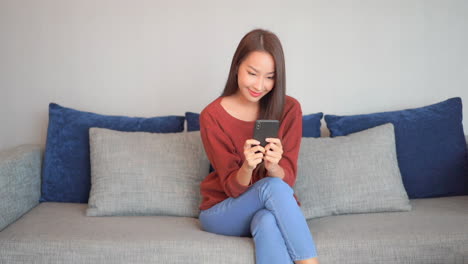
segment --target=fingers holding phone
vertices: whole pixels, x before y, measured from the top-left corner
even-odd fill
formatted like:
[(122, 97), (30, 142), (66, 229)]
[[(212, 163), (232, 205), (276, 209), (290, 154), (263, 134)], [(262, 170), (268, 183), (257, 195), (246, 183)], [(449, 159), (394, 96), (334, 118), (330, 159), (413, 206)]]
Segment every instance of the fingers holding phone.
[(260, 142), (254, 139), (249, 139), (245, 141), (244, 148), (244, 153), (245, 161), (247, 164), (249, 169), (255, 169), (257, 165), (261, 163), (263, 159), (265, 152), (265, 148), (260, 145)]
[(281, 142), (281, 140), (277, 138), (267, 138), (266, 141), (268, 143), (265, 148), (265, 158), (264, 156), (265, 164), (265, 168), (270, 171), (274, 170), (279, 165), (279, 161), (281, 160), (283, 152), (283, 148)]
[(266, 138), (266, 142), (268, 142), (269, 143), (265, 146), (266, 154), (269, 152), (273, 152), (278, 153), (281, 155), (283, 154), (283, 147), (280, 139), (276, 138)]
[[(281, 142), (278, 138), (279, 120), (256, 120), (254, 129), (253, 134), (253, 139), (249, 139), (245, 141), (244, 148), (245, 163), (247, 163), (249, 169), (253, 169), (264, 160), (266, 161), (265, 165), (267, 169), (271, 168), (273, 166), (266, 166), (272, 164), (276, 165), (280, 158), (281, 160), (282, 148)], [(265, 158), (266, 150), (271, 150), (268, 159)], [(270, 139), (267, 141), (266, 139)]]

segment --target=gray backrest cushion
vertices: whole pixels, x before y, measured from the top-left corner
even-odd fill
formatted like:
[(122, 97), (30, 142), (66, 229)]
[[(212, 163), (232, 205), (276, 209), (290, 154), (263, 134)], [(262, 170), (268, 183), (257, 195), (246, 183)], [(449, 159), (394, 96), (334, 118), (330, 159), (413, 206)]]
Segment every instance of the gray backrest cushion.
[(199, 211), (198, 207), (201, 201), (200, 184), (209, 172), (209, 162), (204, 151), (199, 132), (171, 133), (125, 132), (93, 127), (89, 131), (90, 136), (91, 188), (87, 212), (87, 216), (98, 216), (157, 215), (198, 217)]
[(298, 161), (298, 175), (294, 188), (300, 202), (304, 215), (308, 219), (326, 216), (353, 213), (379, 212), (388, 211), (407, 211), (411, 209), (407, 194), (404, 188), (396, 156), (396, 150), (393, 124), (388, 123), (379, 126), (344, 136), (340, 136), (332, 138), (302, 138), (301, 146)]

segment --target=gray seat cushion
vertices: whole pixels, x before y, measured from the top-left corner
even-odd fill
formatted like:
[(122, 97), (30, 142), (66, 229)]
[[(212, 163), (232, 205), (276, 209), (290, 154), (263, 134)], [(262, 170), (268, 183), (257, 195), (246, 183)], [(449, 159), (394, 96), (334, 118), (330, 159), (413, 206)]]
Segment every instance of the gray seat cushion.
[[(87, 204), (55, 203), (42, 203), (0, 233), (0, 263), (20, 263), (24, 262), (45, 263), (254, 263), (254, 244), (251, 238), (232, 237), (217, 235), (202, 231), (197, 218), (159, 216), (89, 217), (85, 215)], [(313, 234), (321, 263), (464, 263), (468, 258), (468, 196), (451, 197), (410, 200), (414, 210), (407, 212), (392, 212), (342, 215), (311, 219), (308, 222)]]
[(61, 203), (46, 202), (39, 205), (0, 233), (0, 263), (13, 263), (18, 260), (29, 263), (125, 263), (254, 263), (254, 250), (253, 241), (249, 238), (221, 236), (202, 231), (197, 218), (166, 216), (132, 216), (90, 217), (86, 216), (87, 204)]
[(468, 196), (454, 196), (450, 197), (423, 199), (415, 199), (409, 200), (413, 208), (410, 212), (394, 212), (355, 214), (332, 216), (308, 220), (309, 227), (312, 231), (315, 240), (317, 244), (317, 251), (323, 263), (403, 263), (407, 264), (424, 263), (468, 263)]

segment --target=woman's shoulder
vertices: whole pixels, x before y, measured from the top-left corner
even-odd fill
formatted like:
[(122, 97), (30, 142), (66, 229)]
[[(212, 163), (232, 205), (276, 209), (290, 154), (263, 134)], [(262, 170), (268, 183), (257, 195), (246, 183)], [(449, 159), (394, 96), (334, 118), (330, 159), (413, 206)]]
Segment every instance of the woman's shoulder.
[(296, 118), (300, 116), (302, 116), (302, 111), (301, 106), (298, 100), (293, 97), (286, 95), (285, 100), (283, 111), (282, 121), (283, 120), (287, 120)]
[(223, 97), (218, 97), (211, 102), (201, 111), (200, 116), (200, 122), (205, 121), (212, 121), (213, 119), (217, 119), (220, 111), (219, 112), (220, 101), (222, 98)]
[(292, 110), (297, 109), (301, 111), (301, 105), (299, 101), (295, 98), (291, 96), (287, 95), (286, 94), (285, 102), (285, 106), (284, 108), (285, 112), (289, 112)]
[(218, 97), (212, 101), (201, 111), (200, 115), (204, 115), (211, 114), (215, 113), (219, 104), (219, 102), (221, 99), (221, 97)]

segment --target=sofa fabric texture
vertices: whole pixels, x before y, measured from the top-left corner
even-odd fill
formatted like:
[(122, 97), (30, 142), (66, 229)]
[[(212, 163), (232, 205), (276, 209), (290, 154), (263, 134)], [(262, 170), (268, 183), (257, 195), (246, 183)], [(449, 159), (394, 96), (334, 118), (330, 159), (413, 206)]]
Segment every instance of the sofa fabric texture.
[[(163, 216), (144, 216), (86, 217), (86, 204), (58, 203), (46, 202), (40, 204), (16, 222), (0, 233), (0, 263), (113, 263), (188, 263), (208, 264), (213, 263), (255, 263), (254, 244), (252, 238), (242, 237), (224, 236), (202, 231), (199, 220), (195, 218)], [(307, 221), (314, 238), (321, 263), (347, 263), (351, 264), (374, 263), (378, 264), (397, 263), (440, 263), (461, 264), (465, 263), (468, 250), (468, 229), (462, 228), (468, 221), (468, 196), (451, 197), (411, 200), (412, 210), (408, 212), (395, 212), (354, 214), (316, 218)]]
[[(41, 191), (41, 176), (47, 157), (43, 158), (43, 151), (39, 145), (22, 145), (14, 148), (0, 151), (0, 263), (188, 263), (255, 263), (255, 247), (253, 238), (224, 236), (203, 231), (198, 219), (194, 217), (160, 215), (94, 216), (86, 216), (90, 205), (77, 202), (38, 202)], [(333, 200), (318, 200), (304, 188), (302, 192), (309, 201), (308, 208), (317, 208), (331, 214), (339, 212), (344, 214), (315, 217), (306, 220), (315, 241), (320, 263), (375, 263), (380, 264), (395, 263), (426, 264), (430, 263), (461, 264), (468, 263), (468, 195), (457, 195), (423, 198), (413, 198), (409, 200), (410, 211), (345, 213), (340, 206), (322, 206), (318, 203), (334, 204)], [(378, 182), (384, 174), (391, 178), (392, 164), (396, 154), (399, 164), (401, 158), (410, 159), (416, 157), (412, 155), (401, 156), (399, 152), (398, 132), (404, 131), (403, 135), (427, 137), (428, 133), (414, 127), (442, 132), (431, 120), (437, 120), (444, 130), (455, 130), (456, 123), (446, 113), (451, 110), (459, 111), (461, 106), (456, 100), (447, 100), (452, 107), (421, 109), (434, 117), (427, 120), (424, 114), (419, 115), (422, 120), (410, 120), (419, 117), (413, 112), (400, 112), (389, 121), (363, 127), (339, 136), (335, 135), (330, 138), (303, 138), (301, 153), (320, 151), (320, 155), (301, 154), (298, 178), (295, 187), (319, 185), (330, 189), (326, 184), (362, 184), (362, 189), (357, 190), (344, 187), (333, 187), (336, 197), (350, 190), (350, 197), (358, 193), (365, 202), (360, 207), (379, 208), (385, 203), (371, 204), (374, 194), (368, 190), (381, 188)], [(117, 142), (113, 135), (117, 134), (134, 139), (130, 133), (141, 132), (152, 134), (165, 132), (139, 131), (127, 131), (85, 123), (85, 128), (78, 126), (79, 130), (89, 135), (89, 127), (112, 135), (96, 145), (109, 155), (95, 155), (113, 168), (120, 158), (122, 168), (140, 167), (146, 172), (139, 175), (148, 176), (154, 168), (145, 157), (128, 157), (111, 148), (115, 145), (123, 147), (125, 142)], [(468, 136), (452, 141), (439, 136), (423, 142), (436, 145), (448, 144), (445, 149), (453, 149), (458, 153), (466, 153)], [(63, 115), (58, 124), (64, 129), (49, 130), (71, 140), (75, 131), (68, 127), (80, 119), (78, 115)], [(161, 164), (174, 181), (180, 180), (173, 176), (192, 164)], [(124, 148), (136, 150), (139, 155), (148, 150), (143, 144), (154, 142), (162, 135), (155, 135), (149, 141), (143, 140)], [(320, 162), (320, 158), (325, 159), (317, 176), (306, 170), (314, 162)], [(126, 180), (136, 180), (135, 173), (119, 180), (118, 188), (128, 188)], [(78, 146), (69, 145), (62, 153), (80, 159), (72, 149)], [(393, 126), (395, 144), (393, 153), (389, 146), (391, 139), (389, 126)], [(438, 191), (448, 189), (446, 184), (423, 186)], [(438, 167), (429, 162), (426, 166), (440, 174), (447, 167)], [(446, 174), (448, 180), (459, 180), (458, 184), (464, 185), (467, 178), (453, 178), (451, 174)], [(181, 137), (182, 143), (190, 133), (169, 132)], [(342, 180), (333, 179), (334, 174), (346, 170)], [(433, 179), (422, 176), (417, 178), (423, 185)], [(418, 149), (410, 154), (433, 150), (415, 145)], [(385, 190), (379, 190), (383, 198), (392, 197)], [(328, 183), (315, 177), (330, 177), (333, 181)], [(357, 118), (347, 125), (357, 126), (361, 119)], [(444, 154), (447, 159), (457, 159), (461, 156)], [(54, 187), (64, 187), (63, 192), (71, 192), (64, 183)], [(127, 207), (132, 210), (142, 205), (137, 203)], [(439, 162), (442, 154), (432, 153)], [(160, 142), (158, 149), (170, 148)], [(367, 186), (369, 177), (376, 183)], [(69, 179), (66, 174), (57, 180)], [(187, 200), (194, 195), (189, 190)], [(185, 146), (175, 149), (183, 152)], [(309, 182), (300, 183), (301, 177)], [(369, 117), (362, 117), (365, 124)], [(88, 159), (93, 159), (88, 151)], [(380, 171), (371, 166), (379, 166)], [(157, 181), (160, 177), (150, 177)], [(166, 205), (174, 206), (172, 201)], [(387, 152), (386, 161), (383, 153)], [(65, 171), (71, 168), (60, 168)], [(348, 209), (352, 207), (345, 203)], [(173, 166), (178, 168), (176, 173)]]
[(332, 137), (341, 136), (356, 132), (389, 122), (394, 125), (395, 131), (397, 155), (403, 182), (409, 198), (419, 198), (438, 197), (458, 195), (468, 195), (468, 155), (462, 121), (462, 102), (460, 97), (455, 97), (438, 103), (422, 107), (396, 111), (347, 116), (325, 115), (325, 119)]
[(200, 183), (207, 175), (209, 168), (209, 162), (204, 153), (199, 131), (182, 133), (123, 132), (93, 127), (89, 129), (90, 138), (91, 172), (91, 189), (87, 212), (87, 216), (148, 215), (158, 215), (175, 216), (198, 217), (199, 213), (198, 207), (201, 202)]
[(40, 176), (43, 154), (43, 150), (40, 145), (27, 144), (4, 150), (0, 152), (0, 231), (39, 203), (40, 191), (39, 193), (41, 174)]
[(394, 127), (390, 122), (386, 124), (344, 136), (329, 138), (302, 138), (298, 162), (298, 175), (294, 189), (302, 204), (302, 210), (306, 219), (340, 214), (394, 211), (408, 211), (412, 209), (402, 182), (396, 155), (394, 133)]
[(185, 116), (172, 116), (152, 117), (148, 118), (104, 115), (76, 110), (71, 108), (64, 107), (55, 103), (49, 103), (49, 120), (46, 143), (45, 157), (42, 175), (42, 191), (40, 202), (50, 201), (57, 202), (65, 202), (88, 203), (90, 187), (90, 172), (89, 139), (88, 129), (91, 127), (99, 127), (122, 131), (137, 131), (167, 133), (172, 132), (183, 132)]

